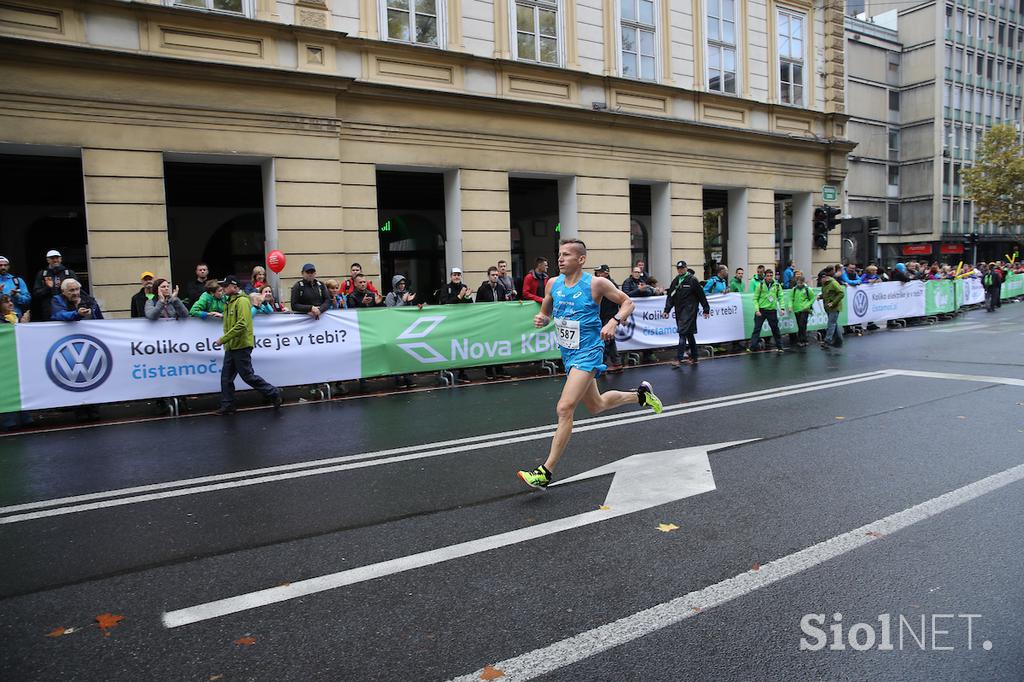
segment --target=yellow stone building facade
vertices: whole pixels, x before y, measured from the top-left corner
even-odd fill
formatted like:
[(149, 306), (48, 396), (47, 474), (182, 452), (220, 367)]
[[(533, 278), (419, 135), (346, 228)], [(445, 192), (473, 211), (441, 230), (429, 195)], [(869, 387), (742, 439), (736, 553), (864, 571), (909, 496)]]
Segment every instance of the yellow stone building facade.
[[(354, 260), (376, 281), (397, 268), (420, 268), (419, 282), (435, 282), (453, 265), (466, 269), (466, 282), (476, 285), (498, 259), (512, 260), (518, 278), (560, 237), (577, 236), (588, 243), (590, 264), (607, 263), (621, 282), (637, 252), (647, 257), (651, 272), (667, 282), (680, 258), (700, 272), (710, 253), (733, 267), (771, 266), (786, 255), (813, 272), (839, 257), (839, 235), (834, 232), (827, 250), (812, 247), (811, 214), (825, 184), (842, 186), (850, 150), (843, 111), (842, 11), (771, 0), (676, 0), (654, 3), (655, 72), (642, 79), (623, 76), (624, 50), (617, 2), (557, 3), (557, 48), (547, 54), (556, 64), (524, 60), (523, 3), (479, 2), (437, 0), (432, 8), (444, 16), (432, 47), (394, 39), (380, 30), (394, 31), (400, 12), (367, 0), (331, 2), (219, 5), (220, 0), (195, 0), (199, 7), (113, 0), (38, 2), (0, 0), (0, 158), (6, 165), (5, 184), (24, 182), (36, 162), (46, 178), (46, 159), (80, 159), (87, 283), (108, 312), (124, 317), (143, 270), (185, 278), (219, 226), (203, 222), (214, 213), (220, 175), (193, 174), (190, 166), (219, 169), (238, 193), (241, 174), (254, 183), (252, 207), (218, 238), (224, 246), (259, 256), (275, 246), (289, 257), (281, 283), (287, 287), (307, 260), (315, 263), (320, 277), (345, 274)], [(18, 196), (0, 199), (0, 246), (27, 260), (13, 268), (27, 278), (43, 265), (38, 222), (18, 218)], [(802, 16), (800, 102), (779, 81), (780, 21)], [(722, 2), (731, 2), (735, 31), (733, 87), (713, 69), (719, 45), (707, 39), (709, 12), (724, 14)], [(708, 251), (706, 211), (714, 201), (725, 217), (720, 243)], [(403, 202), (419, 194), (435, 206), (402, 214)], [(637, 251), (636, 197), (643, 197), (642, 253)], [(379, 200), (386, 195), (397, 208), (394, 224)], [(242, 248), (242, 230), (264, 238)], [(408, 249), (399, 259), (383, 249)]]

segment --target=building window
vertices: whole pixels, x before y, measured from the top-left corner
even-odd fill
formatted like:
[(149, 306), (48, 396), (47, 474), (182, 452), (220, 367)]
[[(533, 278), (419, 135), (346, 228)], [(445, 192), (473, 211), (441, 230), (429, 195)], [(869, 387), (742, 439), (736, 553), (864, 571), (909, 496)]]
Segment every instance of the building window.
[(892, 161), (897, 161), (899, 157), (899, 131), (891, 128), (888, 132), (888, 158)]
[(737, 94), (736, 71), (736, 27), (735, 0), (707, 0), (707, 74), (708, 90), (733, 94)]
[(899, 224), (900, 207), (899, 203), (887, 203), (887, 222), (892, 226)]
[(385, 7), (387, 30), (387, 36), (389, 40), (406, 42), (425, 45), (439, 46), (439, 39), (440, 27), (437, 0), (385, 0)]
[(888, 167), (888, 185), (894, 187), (898, 187), (899, 183), (899, 166), (895, 164), (889, 164)]
[(781, 10), (777, 14), (778, 48), (780, 75), (780, 101), (787, 104), (802, 105), (804, 88), (804, 34), (805, 16), (800, 14)]
[(248, 16), (254, 16), (254, 3), (249, 0), (173, 0), (172, 4), (176, 6), (207, 10), (210, 11), (237, 14)]
[(624, 77), (651, 81), (656, 80), (656, 28), (654, 0), (621, 0), (620, 30), (621, 46), (621, 72)]
[(516, 34), (515, 47), (515, 59), (557, 65), (560, 61), (559, 52), (558, 3), (553, 0), (517, 0), (514, 5)]
[[(899, 92), (896, 90), (889, 90), (889, 112), (899, 112)], [(958, 109), (958, 107), (954, 102), (953, 109)]]

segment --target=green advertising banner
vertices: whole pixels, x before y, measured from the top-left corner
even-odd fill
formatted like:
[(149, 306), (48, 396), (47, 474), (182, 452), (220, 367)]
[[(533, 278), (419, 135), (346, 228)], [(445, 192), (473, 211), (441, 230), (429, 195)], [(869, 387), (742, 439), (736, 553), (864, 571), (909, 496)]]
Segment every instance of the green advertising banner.
[(541, 308), (536, 302), (518, 302), (433, 306), (421, 310), (417, 307), (358, 310), (362, 350), (362, 376), (367, 377), (434, 371), (560, 358), (556, 344), (553, 323), (542, 329), (534, 328), (533, 318)]
[(0, 388), (0, 413), (21, 410), (19, 375), (15, 333), (15, 326), (10, 324), (0, 324)]
[(1002, 286), (1000, 296), (1003, 299), (1024, 295), (1024, 274), (1010, 274)]
[(925, 282), (925, 315), (932, 315), (952, 312), (957, 309), (954, 284), (952, 280), (934, 280)]

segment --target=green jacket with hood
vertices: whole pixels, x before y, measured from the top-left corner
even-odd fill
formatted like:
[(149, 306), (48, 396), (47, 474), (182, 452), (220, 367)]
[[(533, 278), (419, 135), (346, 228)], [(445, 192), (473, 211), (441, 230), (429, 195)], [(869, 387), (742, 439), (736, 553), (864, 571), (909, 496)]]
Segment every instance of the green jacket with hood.
[(251, 302), (247, 296), (240, 293), (229, 298), (224, 314), (223, 323), (224, 332), (220, 344), (227, 350), (237, 350), (254, 347), (254, 334)]

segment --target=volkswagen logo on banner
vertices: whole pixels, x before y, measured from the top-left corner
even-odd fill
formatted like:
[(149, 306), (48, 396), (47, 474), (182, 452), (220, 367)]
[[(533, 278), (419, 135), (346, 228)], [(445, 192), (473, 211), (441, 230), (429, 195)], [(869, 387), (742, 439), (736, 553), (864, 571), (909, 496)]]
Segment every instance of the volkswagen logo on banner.
[(83, 334), (74, 334), (63, 338), (54, 343), (47, 354), (45, 364), (47, 373), (52, 382), (62, 389), (75, 392), (89, 391), (103, 384), (111, 373), (113, 361), (112, 355), (106, 345), (94, 337)]
[(635, 326), (634, 316), (630, 314), (630, 317), (622, 324), (616, 326), (615, 335), (615, 340), (618, 342), (624, 342), (630, 340), (634, 334)]
[(852, 305), (854, 313), (858, 317), (863, 317), (868, 312), (869, 306), (869, 299), (867, 293), (861, 290), (857, 290), (853, 298)]

